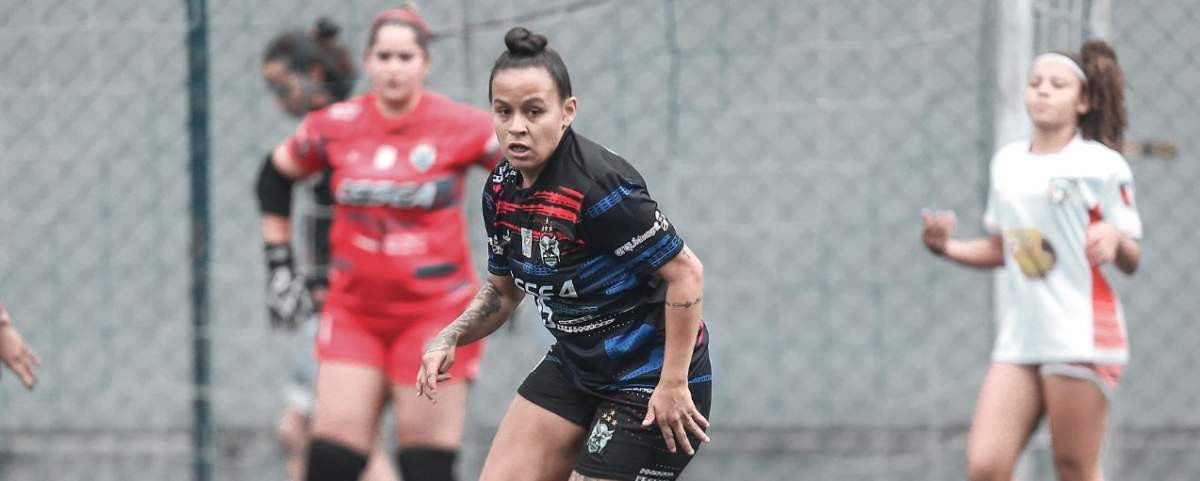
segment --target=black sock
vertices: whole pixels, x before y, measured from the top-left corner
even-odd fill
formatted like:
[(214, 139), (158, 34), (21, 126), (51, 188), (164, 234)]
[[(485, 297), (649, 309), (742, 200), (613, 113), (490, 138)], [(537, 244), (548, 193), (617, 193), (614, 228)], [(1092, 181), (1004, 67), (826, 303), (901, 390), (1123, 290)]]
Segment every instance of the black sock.
[(396, 456), (402, 477), (405, 481), (455, 481), (454, 465), (458, 450), (451, 450), (435, 448), (418, 448), (403, 448), (399, 449)]
[(309, 448), (306, 481), (358, 481), (367, 464), (367, 456), (337, 442), (324, 439), (314, 439), (311, 443)]

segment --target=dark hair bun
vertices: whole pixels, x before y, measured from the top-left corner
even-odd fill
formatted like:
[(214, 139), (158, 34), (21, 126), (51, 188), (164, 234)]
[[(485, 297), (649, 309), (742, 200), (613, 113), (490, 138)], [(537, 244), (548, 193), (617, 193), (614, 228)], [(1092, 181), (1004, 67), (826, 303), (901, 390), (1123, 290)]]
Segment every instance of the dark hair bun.
[(340, 28), (334, 21), (327, 17), (322, 17), (317, 20), (314, 30), (316, 38), (320, 40), (331, 40), (337, 37), (338, 33), (340, 32)]
[(545, 36), (531, 33), (530, 31), (522, 27), (514, 27), (505, 34), (505, 43), (509, 53), (515, 56), (531, 56), (539, 54), (545, 51), (548, 41)]

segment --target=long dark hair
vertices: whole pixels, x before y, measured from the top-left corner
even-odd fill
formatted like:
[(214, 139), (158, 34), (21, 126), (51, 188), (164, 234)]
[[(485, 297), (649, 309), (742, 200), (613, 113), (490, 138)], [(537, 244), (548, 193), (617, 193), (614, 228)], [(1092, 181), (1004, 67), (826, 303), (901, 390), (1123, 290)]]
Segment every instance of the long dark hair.
[(1083, 94), (1088, 99), (1089, 111), (1077, 118), (1082, 137), (1098, 141), (1115, 150), (1121, 151), (1123, 146), (1123, 137), (1127, 124), (1127, 115), (1124, 90), (1125, 84), (1123, 72), (1119, 64), (1114, 49), (1104, 40), (1090, 40), (1085, 42), (1078, 54), (1071, 52), (1064, 53), (1081, 66), (1087, 78), (1083, 88)]

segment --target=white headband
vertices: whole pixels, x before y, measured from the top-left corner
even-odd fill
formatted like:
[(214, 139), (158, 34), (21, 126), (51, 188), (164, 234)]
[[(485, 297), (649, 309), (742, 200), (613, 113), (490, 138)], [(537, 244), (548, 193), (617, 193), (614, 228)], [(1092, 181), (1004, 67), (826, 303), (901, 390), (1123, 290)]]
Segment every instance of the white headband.
[(1069, 67), (1081, 81), (1087, 82), (1087, 77), (1081, 66), (1068, 56), (1062, 54), (1050, 52), (1041, 54), (1035, 59), (1034, 63), (1043, 60), (1048, 60), (1060, 63)]

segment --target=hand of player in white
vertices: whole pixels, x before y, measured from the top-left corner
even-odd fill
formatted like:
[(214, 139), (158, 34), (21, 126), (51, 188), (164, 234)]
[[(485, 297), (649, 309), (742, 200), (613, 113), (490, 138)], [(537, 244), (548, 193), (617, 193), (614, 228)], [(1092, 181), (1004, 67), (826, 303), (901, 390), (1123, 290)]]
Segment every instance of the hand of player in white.
[(0, 324), (0, 361), (15, 373), (27, 389), (32, 389), (36, 382), (36, 374), (35, 369), (41, 365), (40, 360), (29, 348), (17, 330), (9, 323)]
[(1099, 222), (1089, 225), (1086, 236), (1086, 254), (1090, 263), (1098, 266), (1112, 261), (1116, 258), (1117, 249), (1124, 235), (1112, 225), (1106, 222)]
[(657, 424), (661, 432), (668, 451), (675, 454), (678, 446), (682, 446), (687, 454), (694, 456), (695, 452), (688, 437), (689, 432), (695, 437), (705, 443), (711, 442), (705, 431), (709, 427), (709, 423), (693, 402), (687, 382), (676, 385), (665, 385), (660, 383), (652, 393), (647, 409), (647, 414), (642, 423), (643, 428)]
[(921, 214), (923, 223), (922, 238), (925, 245), (933, 252), (940, 255), (944, 254), (946, 245), (956, 226), (957, 220), (955, 213), (952, 211), (932, 211), (928, 209), (922, 209)]
[(418, 397), (424, 396), (436, 404), (436, 397), (437, 383), (452, 379), (452, 375), (448, 372), (454, 362), (456, 348), (454, 344), (447, 345), (438, 345), (438, 340), (435, 340), (422, 356), (421, 366), (417, 375), (416, 384)]

